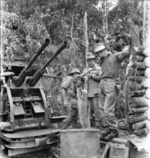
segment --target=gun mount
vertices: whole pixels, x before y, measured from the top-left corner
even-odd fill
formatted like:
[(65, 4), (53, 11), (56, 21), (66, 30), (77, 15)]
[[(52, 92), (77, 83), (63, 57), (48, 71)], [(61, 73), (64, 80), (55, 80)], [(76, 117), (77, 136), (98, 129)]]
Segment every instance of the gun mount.
[(32, 59), (29, 63), (22, 71), (19, 75), (19, 76), (14, 79), (14, 82), (16, 87), (20, 87), (23, 83), (27, 75), (29, 69), (37, 58), (48, 45), (50, 42), (50, 40), (49, 39), (45, 39), (45, 41), (43, 45), (41, 47), (37, 53)]
[(55, 144), (59, 141), (59, 129), (55, 129), (52, 123), (61, 122), (65, 117), (52, 117), (52, 107), (50, 99), (48, 101), (48, 94), (44, 86), (43, 81), (43, 74), (45, 71), (45, 69), (53, 60), (67, 45), (66, 40), (63, 44), (42, 68), (38, 71), (34, 70), (31, 74), (29, 70), (31, 66), (40, 54), (49, 43), (49, 39), (46, 39), (45, 42), (37, 53), (33, 58), (28, 65), (20, 60), (16, 60), (13, 64), (12, 68), (12, 72), (6, 72), (3, 75), (5, 83), (1, 82), (2, 85), (0, 99), (0, 137), (2, 144), (5, 149), (8, 156), (13, 156), (27, 153), (43, 149), (49, 148)]
[(35, 86), (35, 85), (41, 77), (43, 74), (45, 69), (53, 60), (57, 55), (61, 53), (61, 50), (62, 52), (64, 48), (65, 49), (67, 45), (67, 41), (64, 41), (64, 42), (56, 52), (49, 60), (42, 68), (37, 71), (33, 77), (27, 80), (27, 83), (30, 84), (28, 85), (32, 87)]

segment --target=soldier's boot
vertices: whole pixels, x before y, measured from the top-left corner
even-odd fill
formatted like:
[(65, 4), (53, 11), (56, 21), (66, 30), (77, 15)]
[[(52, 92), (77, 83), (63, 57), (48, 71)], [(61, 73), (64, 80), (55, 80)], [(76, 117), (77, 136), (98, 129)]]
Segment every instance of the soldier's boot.
[(107, 136), (107, 135), (111, 133), (111, 131), (108, 125), (106, 126), (101, 126), (100, 129), (100, 134), (102, 139)]
[(113, 139), (113, 138), (117, 138), (119, 134), (118, 135), (118, 130), (115, 128), (111, 127), (108, 125), (104, 126), (101, 126), (100, 132), (101, 136), (100, 135), (100, 140), (105, 141), (109, 141)]
[(71, 108), (71, 112), (69, 116), (64, 120), (63, 121), (61, 125), (60, 126), (61, 129), (65, 129), (71, 125), (71, 123), (76, 121), (77, 119), (78, 112), (77, 108)]
[(125, 118), (126, 119), (119, 120), (118, 123), (118, 129), (127, 130), (129, 129), (129, 125), (127, 119)]
[(118, 131), (117, 129), (110, 129), (111, 132), (105, 137), (103, 138), (107, 141), (109, 141), (113, 139), (113, 138), (117, 138), (119, 136)]

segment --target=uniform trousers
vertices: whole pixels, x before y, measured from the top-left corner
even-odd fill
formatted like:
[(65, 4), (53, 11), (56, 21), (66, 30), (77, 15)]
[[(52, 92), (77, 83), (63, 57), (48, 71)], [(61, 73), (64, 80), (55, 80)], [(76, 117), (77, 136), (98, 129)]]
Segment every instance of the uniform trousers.
[(115, 107), (117, 100), (117, 96), (116, 81), (114, 79), (104, 78), (106, 79), (102, 79), (100, 83), (99, 101), (100, 113), (101, 113), (102, 121), (102, 126), (109, 126), (113, 128), (117, 128), (117, 125), (115, 115)]

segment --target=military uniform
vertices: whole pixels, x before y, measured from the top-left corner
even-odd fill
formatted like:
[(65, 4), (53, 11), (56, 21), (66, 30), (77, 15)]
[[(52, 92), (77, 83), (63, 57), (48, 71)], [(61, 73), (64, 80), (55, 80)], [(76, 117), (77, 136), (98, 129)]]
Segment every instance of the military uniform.
[(71, 105), (71, 101), (74, 99), (76, 99), (76, 85), (74, 79), (70, 76), (66, 76), (63, 80), (61, 84), (61, 90), (62, 88), (65, 89), (66, 93), (66, 98), (64, 98), (63, 109), (64, 114), (67, 115), (69, 114)]
[(62, 90), (63, 91), (65, 92), (65, 96), (64, 97), (62, 93), (62, 103), (63, 101), (62, 105), (63, 113), (68, 116), (62, 123), (61, 128), (65, 128), (73, 121), (77, 118), (78, 111), (77, 104), (76, 87), (76, 82), (74, 77), (72, 76), (74, 73), (78, 74), (81, 72), (76, 68), (74, 68), (69, 74), (69, 76), (66, 76), (63, 80), (61, 84), (61, 91), (63, 94)]
[[(89, 78), (87, 82), (88, 90), (88, 105), (90, 113), (93, 114), (94, 112), (94, 121), (96, 126), (98, 126), (101, 117), (100, 117), (98, 98), (99, 86), (99, 82), (101, 81), (97, 81), (92, 78)], [(86, 74), (92, 76), (99, 76), (99, 78), (102, 73), (101, 68), (102, 67), (100, 67), (96, 64), (92, 67), (88, 67), (83, 70), (83, 75)], [(90, 59), (92, 59), (92, 55), (88, 57), (87, 60)], [(94, 59), (95, 59), (94, 55), (93, 58)]]
[[(116, 83), (116, 79), (118, 78), (119, 74), (120, 63), (121, 63), (124, 58), (129, 56), (128, 51), (125, 51), (120, 53), (110, 54), (106, 52), (102, 52), (105, 50), (105, 46), (102, 44), (101, 44), (96, 48), (95, 53), (104, 53), (102, 54), (98, 54), (102, 56), (101, 57), (100, 65), (102, 69), (102, 72), (100, 86), (100, 92), (99, 98), (100, 96), (99, 103), (100, 109), (102, 117), (102, 127), (106, 127), (106, 129), (111, 129), (112, 133), (112, 134), (108, 136), (108, 139), (110, 139), (118, 135), (116, 131), (117, 129), (117, 124), (115, 116), (115, 106), (117, 101), (118, 95)], [(108, 134), (110, 132), (109, 130)], [(103, 55), (103, 59), (102, 57)]]

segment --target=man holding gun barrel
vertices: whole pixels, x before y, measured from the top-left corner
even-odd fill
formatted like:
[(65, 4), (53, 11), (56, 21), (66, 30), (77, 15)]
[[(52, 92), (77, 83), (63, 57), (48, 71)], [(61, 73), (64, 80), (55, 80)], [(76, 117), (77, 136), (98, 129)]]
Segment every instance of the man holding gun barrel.
[(101, 134), (102, 138), (105, 138), (105, 140), (109, 140), (115, 137), (118, 137), (117, 122), (116, 123), (115, 112), (115, 107), (117, 100), (118, 88), (116, 82), (117, 77), (118, 79), (119, 74), (120, 64), (124, 59), (130, 55), (128, 49), (126, 49), (122, 52), (111, 54), (107, 51), (105, 46), (101, 43), (97, 43), (94, 50), (96, 56), (99, 57), (100, 57), (100, 65), (102, 69), (102, 72), (100, 86), (100, 96), (99, 103), (102, 120), (101, 129)]

